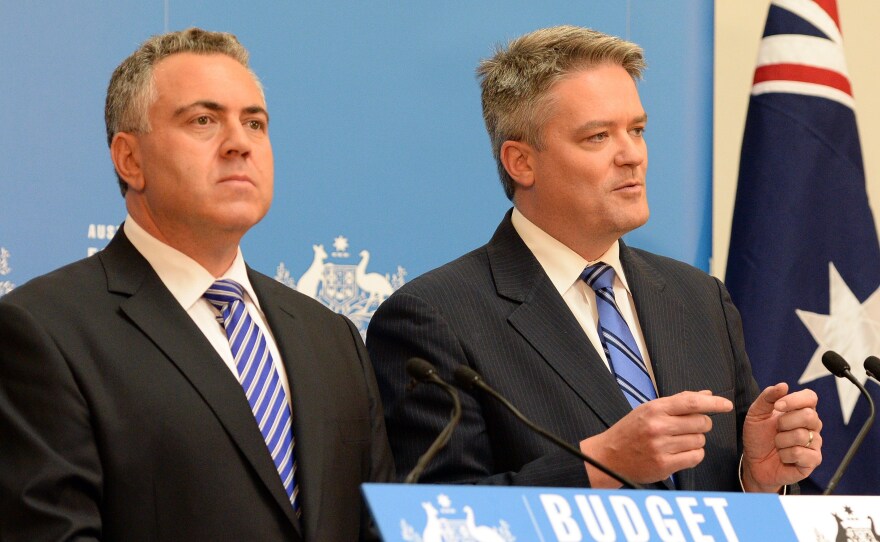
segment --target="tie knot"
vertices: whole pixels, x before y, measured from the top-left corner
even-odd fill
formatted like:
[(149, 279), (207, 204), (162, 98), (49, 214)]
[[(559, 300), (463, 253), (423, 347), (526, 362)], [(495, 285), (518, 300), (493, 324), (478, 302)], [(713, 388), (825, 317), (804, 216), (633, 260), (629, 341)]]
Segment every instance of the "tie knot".
[(597, 262), (596, 264), (586, 267), (581, 275), (581, 279), (587, 283), (593, 290), (613, 289), (613, 283), (615, 275), (614, 269), (609, 265), (603, 262)]
[(230, 279), (221, 279), (214, 282), (203, 295), (209, 302), (222, 312), (224, 308), (235, 301), (243, 301), (243, 289), (241, 285)]

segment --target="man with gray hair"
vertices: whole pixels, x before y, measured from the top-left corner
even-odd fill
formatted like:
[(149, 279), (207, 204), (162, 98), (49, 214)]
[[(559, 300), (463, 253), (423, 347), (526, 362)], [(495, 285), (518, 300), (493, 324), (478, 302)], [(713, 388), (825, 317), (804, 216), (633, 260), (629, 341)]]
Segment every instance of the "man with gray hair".
[(151, 37), (115, 70), (108, 88), (105, 114), (111, 155), (128, 212), (123, 228), (102, 252), (25, 284), (0, 301), (0, 540), (304, 540), (348, 542), (373, 535), (358, 488), (362, 482), (390, 480), (393, 467), (373, 372), (358, 331), (347, 319), (246, 266), (239, 245), (242, 236), (268, 212), (273, 192), (273, 155), (268, 132), (269, 118), (261, 85), (248, 66), (248, 53), (233, 35), (192, 29)]
[[(448, 419), (448, 401), (432, 387), (408, 388), (404, 364), (413, 355), (430, 360), (447, 380), (460, 363), (469, 366), (531, 418), (614, 471), (638, 483), (657, 488), (775, 492), (806, 477), (821, 462), (821, 423), (815, 411), (817, 397), (810, 389), (791, 393), (783, 382), (759, 392), (745, 351), (739, 316), (721, 282), (685, 264), (627, 246), (620, 237), (647, 222), (645, 129), (648, 121), (635, 85), (645, 64), (639, 46), (586, 28), (562, 26), (539, 30), (516, 39), (480, 65), (483, 112), (502, 184), (513, 207), (486, 245), (403, 286), (382, 305), (372, 319), (367, 340), (386, 411), (386, 423), (400, 475), (408, 471)], [(462, 395), (463, 418), (451, 441), (424, 473), (423, 481), (607, 488), (621, 487), (619, 480), (575, 459), (531, 431), (491, 399), (475, 392)]]

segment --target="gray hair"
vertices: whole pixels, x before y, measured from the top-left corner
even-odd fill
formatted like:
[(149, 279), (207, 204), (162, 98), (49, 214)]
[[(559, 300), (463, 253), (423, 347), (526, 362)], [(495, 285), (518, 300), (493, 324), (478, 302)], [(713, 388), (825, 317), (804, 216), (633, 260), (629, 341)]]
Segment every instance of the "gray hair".
[[(153, 36), (146, 41), (117, 67), (112, 75), (108, 86), (105, 107), (105, 118), (108, 146), (112, 144), (114, 136), (119, 132), (149, 133), (148, 109), (156, 98), (153, 74), (154, 66), (165, 58), (178, 53), (221, 54), (231, 57), (250, 71), (261, 90), (259, 80), (248, 65), (249, 53), (232, 33), (212, 32), (196, 28)], [(116, 173), (122, 195), (126, 194), (129, 185)]]
[(565, 25), (537, 30), (510, 41), (506, 48), (499, 46), (493, 57), (482, 60), (476, 71), (481, 87), (481, 96), (484, 120), (488, 131), (501, 182), (508, 199), (513, 199), (515, 183), (506, 170), (500, 158), (501, 145), (506, 141), (523, 141), (540, 150), (542, 145), (542, 129), (551, 111), (551, 103), (548, 97), (550, 88), (558, 81), (571, 73), (603, 64), (614, 64), (622, 67), (637, 81), (646, 65), (641, 48), (636, 44), (587, 28)]

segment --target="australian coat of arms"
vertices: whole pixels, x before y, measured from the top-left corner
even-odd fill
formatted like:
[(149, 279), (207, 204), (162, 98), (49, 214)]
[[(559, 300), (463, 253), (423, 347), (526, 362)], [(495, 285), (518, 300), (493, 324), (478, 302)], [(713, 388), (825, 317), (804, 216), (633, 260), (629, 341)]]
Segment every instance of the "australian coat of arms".
[(392, 275), (366, 271), (370, 260), (370, 252), (362, 249), (357, 255), (359, 259), (353, 262), (349, 249), (349, 240), (343, 236), (337, 236), (333, 243), (333, 251), (329, 254), (322, 244), (313, 245), (313, 259), (309, 266), (297, 280), (293, 278), (283, 261), (277, 266), (275, 279), (320, 302), (335, 312), (347, 316), (358, 328), (362, 336), (365, 336), (369, 321), (379, 304), (405, 283), (406, 269), (398, 265), (396, 274)]

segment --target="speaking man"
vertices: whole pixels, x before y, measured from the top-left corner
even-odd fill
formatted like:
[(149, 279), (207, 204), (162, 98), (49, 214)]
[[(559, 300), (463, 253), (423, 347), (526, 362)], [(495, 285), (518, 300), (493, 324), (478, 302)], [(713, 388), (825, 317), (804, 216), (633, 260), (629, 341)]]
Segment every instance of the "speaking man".
[[(457, 364), (467, 364), (530, 417), (612, 469), (641, 484), (690, 490), (737, 490), (774, 492), (807, 476), (821, 462), (821, 423), (815, 411), (817, 397), (810, 389), (789, 394), (786, 383), (758, 391), (744, 347), (739, 316), (721, 282), (685, 264), (627, 246), (620, 237), (647, 222), (646, 173), (648, 161), (645, 134), (648, 119), (635, 85), (645, 64), (639, 46), (589, 29), (561, 26), (536, 31), (516, 39), (480, 65), (483, 113), (503, 187), (513, 205), (488, 244), (403, 286), (382, 305), (372, 319), (367, 338), (384, 404), (389, 435), (400, 475), (408, 471), (448, 419), (449, 401), (428, 385), (408, 392), (404, 362), (414, 355), (430, 360), (448, 380)], [(485, 395), (462, 394), (463, 418), (450, 443), (424, 473), (422, 481), (619, 488), (620, 482), (554, 448)]]

